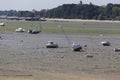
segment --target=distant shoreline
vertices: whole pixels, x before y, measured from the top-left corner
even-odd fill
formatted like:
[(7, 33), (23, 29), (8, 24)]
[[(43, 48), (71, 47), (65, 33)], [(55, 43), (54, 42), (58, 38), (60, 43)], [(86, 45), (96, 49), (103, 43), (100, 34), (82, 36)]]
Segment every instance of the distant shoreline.
[(113, 21), (115, 20), (94, 20), (82, 19), (65, 19), (53, 18), (46, 18), (47, 22), (48, 21), (61, 22), (101, 22), (114, 23), (120, 23), (120, 21), (115, 21), (117, 20)]

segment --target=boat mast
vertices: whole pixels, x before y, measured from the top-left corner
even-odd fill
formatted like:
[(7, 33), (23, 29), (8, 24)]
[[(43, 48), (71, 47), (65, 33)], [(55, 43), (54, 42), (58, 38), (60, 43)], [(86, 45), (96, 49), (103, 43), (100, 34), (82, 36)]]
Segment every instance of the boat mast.
[(62, 26), (60, 25), (58, 25), (58, 29), (59, 27), (62, 31), (69, 45), (70, 43), (71, 45), (71, 41), (65, 32)]

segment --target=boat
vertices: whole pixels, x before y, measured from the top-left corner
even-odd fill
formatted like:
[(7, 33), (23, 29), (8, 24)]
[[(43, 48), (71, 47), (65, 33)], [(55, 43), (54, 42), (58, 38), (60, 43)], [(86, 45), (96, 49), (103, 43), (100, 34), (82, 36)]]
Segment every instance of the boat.
[[(82, 46), (78, 44), (73, 43), (73, 44), (72, 43), (68, 36), (66, 34), (62, 26), (58, 25), (58, 28), (60, 28), (65, 36), (66, 40), (67, 38), (68, 44), (71, 44), (72, 44), (72, 49), (74, 51), (81, 51), (82, 50)], [(71, 47), (71, 46), (70, 45), (70, 47)]]
[[(39, 29), (29, 29), (28, 32), (30, 34), (37, 34), (43, 31), (41, 30), (42, 26), (41, 28), (41, 22), (40, 25)], [(33, 25), (30, 26), (33, 27)]]
[(28, 29), (28, 33), (33, 34), (37, 34), (41, 32), (42, 31), (36, 30), (34, 30), (30, 29), (29, 31)]
[(73, 43), (72, 47), (73, 51), (81, 51), (82, 50), (82, 46), (81, 46), (78, 44)]
[(4, 22), (0, 22), (0, 26), (5, 26), (5, 23)]
[[(32, 22), (31, 29), (28, 30), (28, 33), (31, 34), (38, 34), (43, 31), (42, 30), (41, 20), (40, 19), (39, 26), (38, 25), (36, 26), (33, 21), (33, 24)], [(40, 18), (39, 15), (34, 14), (39, 17), (36, 17), (37, 20), (38, 18), (38, 22)], [(36, 21), (36, 20), (35, 19), (35, 21)]]
[(100, 43), (104, 46), (110, 46), (110, 42), (106, 41), (103, 41)]
[(114, 48), (113, 51), (118, 52), (120, 52), (120, 48)]
[(46, 45), (46, 48), (58, 48), (58, 44), (52, 41), (48, 41)]
[(18, 32), (25, 32), (25, 29), (21, 28), (19, 28), (14, 31)]

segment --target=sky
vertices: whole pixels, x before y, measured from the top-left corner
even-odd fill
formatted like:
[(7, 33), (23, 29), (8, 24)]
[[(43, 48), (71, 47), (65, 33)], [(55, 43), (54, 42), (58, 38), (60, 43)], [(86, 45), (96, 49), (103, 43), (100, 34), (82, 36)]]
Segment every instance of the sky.
[[(79, 0), (0, 0), (0, 10), (27, 10), (32, 11), (34, 9), (40, 11), (42, 9), (50, 9), (54, 8), (63, 4), (72, 4), (73, 3), (77, 4), (81, 1)], [(84, 3), (82, 4), (89, 4), (91, 2), (96, 5), (105, 5), (109, 3), (118, 4), (120, 4), (120, 0), (80, 0)]]

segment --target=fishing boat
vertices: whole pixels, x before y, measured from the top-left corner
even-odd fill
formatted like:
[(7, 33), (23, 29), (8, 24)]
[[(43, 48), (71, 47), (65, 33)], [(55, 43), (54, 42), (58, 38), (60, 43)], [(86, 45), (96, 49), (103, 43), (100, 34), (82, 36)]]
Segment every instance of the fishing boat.
[(52, 41), (48, 41), (46, 45), (46, 48), (58, 48), (58, 44)]
[[(28, 33), (31, 34), (37, 34), (41, 32), (42, 32), (41, 20), (40, 20), (39, 25), (38, 25), (33, 22), (32, 22), (31, 27), (32, 28), (28, 30)], [(39, 15), (34, 14), (37, 16)], [(41, 17), (38, 18), (39, 20), (40, 18)]]

